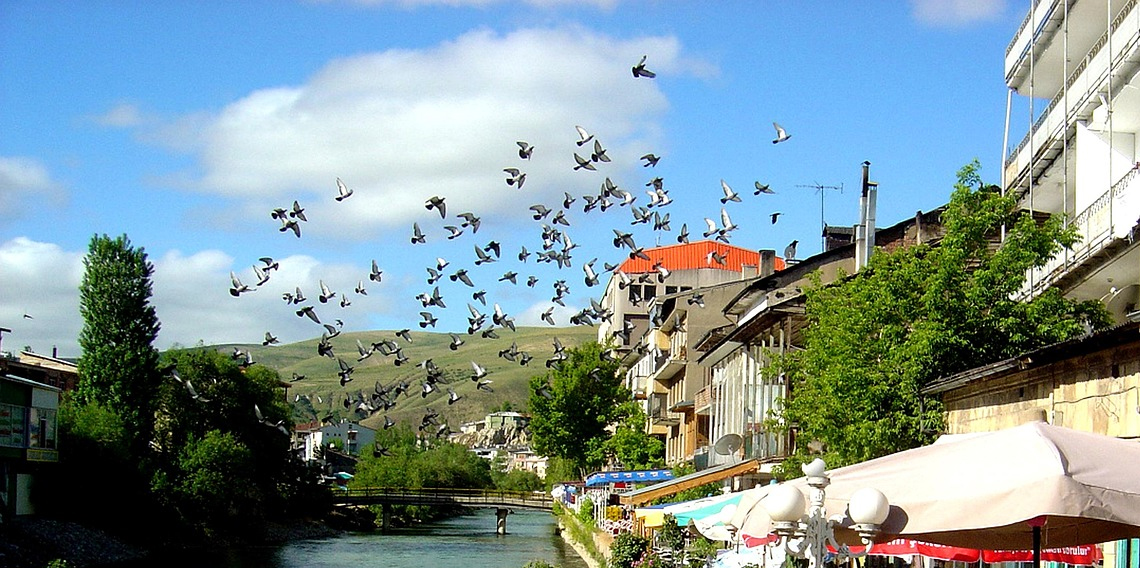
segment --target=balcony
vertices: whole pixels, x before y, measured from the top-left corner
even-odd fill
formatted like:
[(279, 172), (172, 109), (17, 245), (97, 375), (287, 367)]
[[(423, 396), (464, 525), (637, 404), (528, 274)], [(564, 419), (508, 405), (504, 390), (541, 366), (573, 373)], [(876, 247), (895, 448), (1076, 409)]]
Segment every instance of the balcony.
[(1069, 137), (1074, 120), (1090, 120), (1094, 107), (1099, 105), (1098, 93), (1108, 92), (1110, 55), (1105, 48), (1112, 44), (1112, 97), (1116, 96), (1135, 75), (1140, 65), (1140, 30), (1137, 25), (1137, 0), (1130, 0), (1111, 23), (1112, 41), (1107, 30), (1091, 46), (1084, 58), (1073, 62), (1074, 66), (1062, 88), (1058, 90), (1022, 140), (1006, 159), (1006, 187), (1016, 192), (1028, 189), (1030, 178), (1036, 179), (1063, 153), (1064, 141)]
[(706, 386), (696, 393), (694, 400), (694, 413), (700, 415), (709, 415), (710, 413), (711, 405), (716, 401), (715, 393), (711, 387), (712, 386)]
[(1081, 242), (1071, 249), (1062, 251), (1044, 266), (1030, 271), (1028, 280), (1016, 299), (1022, 300), (1032, 298), (1066, 278), (1084, 272), (1081, 267), (1094, 262), (1099, 258), (1109, 256), (1124, 243), (1131, 243), (1134, 239), (1133, 231), (1140, 219), (1140, 169), (1134, 168), (1099, 198), (1072, 220), (1071, 225), (1076, 226), (1081, 235)]

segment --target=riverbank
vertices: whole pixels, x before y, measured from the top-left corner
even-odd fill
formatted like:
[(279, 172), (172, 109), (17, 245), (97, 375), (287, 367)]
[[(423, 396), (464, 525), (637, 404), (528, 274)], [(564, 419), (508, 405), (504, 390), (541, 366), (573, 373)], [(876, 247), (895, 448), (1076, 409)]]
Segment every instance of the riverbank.
[[(132, 544), (105, 531), (66, 521), (33, 517), (18, 517), (0, 527), (0, 566), (7, 568), (45, 568), (52, 560), (65, 560), (69, 568), (82, 568), (125, 563), (145, 559), (150, 551), (142, 547)], [(259, 544), (282, 544), (296, 540), (332, 537), (344, 532), (314, 520), (288, 523), (265, 523)]]
[(608, 564), (608, 555), (611, 542), (598, 538), (607, 535), (601, 534), (582, 524), (573, 515), (565, 514), (556, 514), (559, 534), (565, 543), (569, 545), (580, 558), (588, 564), (590, 568), (606, 568)]
[(144, 558), (146, 551), (126, 543), (104, 531), (87, 527), (71, 522), (29, 517), (19, 517), (0, 526), (0, 565), (9, 568), (44, 568), (53, 560), (61, 559), (67, 561), (69, 568), (79, 568), (129, 561)]

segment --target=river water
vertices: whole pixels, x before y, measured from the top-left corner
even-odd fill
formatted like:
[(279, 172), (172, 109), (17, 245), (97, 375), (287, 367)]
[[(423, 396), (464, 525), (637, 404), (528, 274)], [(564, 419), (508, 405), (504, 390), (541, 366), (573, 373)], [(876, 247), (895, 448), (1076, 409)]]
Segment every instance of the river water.
[(556, 520), (549, 512), (517, 511), (507, 518), (508, 535), (500, 536), (495, 533), (496, 520), (494, 509), (476, 509), (474, 514), (410, 528), (395, 529), (387, 533), (353, 533), (325, 539), (297, 541), (283, 546), (220, 552), (181, 553), (176, 557), (149, 558), (141, 565), (177, 568), (346, 568), (369, 567), (402, 568), (521, 568), (530, 561), (541, 560), (562, 568), (587, 568), (587, 564), (555, 533)]

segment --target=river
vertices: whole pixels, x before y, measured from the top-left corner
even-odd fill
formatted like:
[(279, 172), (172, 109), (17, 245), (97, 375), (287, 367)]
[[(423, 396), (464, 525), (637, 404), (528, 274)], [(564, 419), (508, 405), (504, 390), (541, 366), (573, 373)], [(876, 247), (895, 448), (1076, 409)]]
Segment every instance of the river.
[(344, 568), (367, 567), (400, 568), (521, 568), (531, 560), (542, 560), (563, 568), (587, 568), (587, 564), (555, 533), (556, 521), (548, 512), (517, 511), (507, 518), (507, 536), (495, 534), (496, 519), (494, 509), (476, 509), (474, 514), (410, 528), (396, 529), (388, 533), (352, 533), (325, 539), (297, 541), (280, 547), (253, 548), (235, 551), (183, 553), (169, 558), (160, 554), (129, 566), (162, 566), (172, 568)]

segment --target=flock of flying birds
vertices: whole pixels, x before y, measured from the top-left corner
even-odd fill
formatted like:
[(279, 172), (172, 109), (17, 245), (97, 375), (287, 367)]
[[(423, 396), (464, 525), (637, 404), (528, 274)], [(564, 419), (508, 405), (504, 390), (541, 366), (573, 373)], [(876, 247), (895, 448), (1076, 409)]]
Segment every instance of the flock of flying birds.
[[(549, 263), (561, 271), (572, 269), (572, 252), (580, 246), (570, 238), (571, 214), (580, 206), (582, 215), (625, 209), (630, 212), (630, 226), (650, 226), (655, 236), (672, 232), (668, 206), (673, 203), (662, 177), (654, 177), (644, 184), (646, 199), (637, 204), (640, 196), (605, 177), (597, 193), (578, 196), (565, 192), (563, 201), (553, 204), (536, 203), (527, 209), (542, 230), (530, 249), (522, 242), (510, 247), (493, 239), (484, 243), (475, 237), (481, 226), (480, 216), (466, 211), (449, 216), (446, 197), (437, 195), (425, 200), (424, 209), (437, 214), (447, 241), (474, 240), (472, 266), (461, 266), (439, 256), (425, 267), (427, 289), (413, 296), (421, 305), (419, 329), (435, 328), (439, 312), (454, 302), (454, 290), (462, 290), (468, 313), (466, 335), (492, 340), (515, 330), (515, 319), (493, 300), (488, 307), (487, 291), (476, 282), (486, 280), (490, 265), (513, 256), (521, 270), (533, 258), (534, 264)], [(451, 405), (463, 399), (450, 385), (457, 373), (446, 374), (429, 359), (412, 363), (403, 350), (413, 340), (409, 329), (398, 330), (393, 337), (366, 345), (357, 339), (357, 353), (336, 353), (330, 340), (340, 334), (344, 321), (317, 313), (318, 308), (351, 306), (352, 295), (368, 295), (366, 282), (380, 283), (384, 272), (374, 259), (370, 271), (351, 292), (331, 289), (322, 279), (317, 282), (317, 304), (299, 287), (281, 297), (299, 318), (308, 318), (322, 330), (317, 354), (331, 359), (345, 393), (343, 407), (360, 419), (383, 414), (383, 429), (396, 424), (386, 414), (402, 396), (434, 397)], [(350, 393), (355, 367), (369, 358), (390, 358), (395, 366), (416, 365), (420, 377), (418, 387), (403, 379)], [(600, 272), (613, 272), (622, 290), (635, 282), (665, 283), (671, 272), (658, 260), (649, 272), (633, 275), (622, 272), (619, 264), (604, 263), (601, 271), (595, 268), (597, 257), (581, 264), (583, 284), (588, 288), (600, 285)], [(573, 152), (572, 171), (598, 171), (612, 162), (602, 141), (581, 126), (576, 126), (578, 151)], [(741, 195), (722, 179), (719, 219), (705, 218), (706, 230), (700, 233), (706, 239), (727, 243), (737, 227), (728, 212), (729, 203), (741, 203)], [(280, 264), (266, 256), (253, 266), (255, 282), (247, 285), (232, 271), (230, 294), (237, 298), (267, 283)], [(297, 200), (290, 207), (274, 208), (269, 215), (280, 223), (279, 231), (300, 238), (307, 216)], [(528, 179), (523, 167), (530, 160), (536, 148), (525, 141), (517, 141), (519, 165), (503, 168), (506, 184), (520, 191)], [(614, 228), (613, 246), (634, 259), (653, 260), (629, 230)], [(570, 324), (591, 326), (614, 315), (591, 297), (589, 305), (568, 318)], [(563, 306), (571, 288), (570, 277), (552, 282), (551, 306), (540, 315), (543, 322), (555, 327), (554, 304)], [(429, 406), (418, 427), (421, 435), (447, 436), (452, 430)], [(486, 367), (472, 360), (466, 376), (475, 384), (476, 392), (493, 392)], [(509, 268), (494, 280), (536, 289), (540, 278)], [(502, 359), (527, 366), (535, 357), (512, 344), (498, 353)], [(409, 241), (413, 246), (426, 243), (436, 227), (423, 228), (418, 220), (412, 226)], [(553, 340), (553, 354), (544, 362), (548, 368), (557, 366), (569, 356), (557, 338)], [(655, 78), (644, 57), (632, 69), (633, 78)], [(337, 177), (335, 201), (349, 200), (355, 191)], [(726, 263), (726, 251), (712, 250), (706, 260), (710, 267)], [(468, 342), (459, 334), (450, 332), (449, 350), (458, 351)], [(655, 168), (661, 158), (651, 152), (639, 157), (644, 168)], [(676, 243), (689, 243), (689, 225), (682, 224), (675, 236)], [(791, 138), (779, 124), (773, 123), (776, 133), (773, 145)], [(617, 328), (613, 335), (627, 341), (632, 330), (629, 325)], [(252, 356), (236, 349), (233, 356), (245, 365), (252, 364)], [(756, 181), (755, 196), (775, 193), (769, 186)], [(278, 344), (277, 338), (267, 330), (263, 346)], [(704, 307), (699, 293), (694, 293), (688, 303)], [(283, 430), (280, 424), (267, 423), (255, 407), (258, 422)], [(786, 258), (794, 258), (796, 240), (785, 249)], [(199, 398), (189, 382), (180, 380), (195, 399)], [(772, 212), (769, 219), (774, 225), (782, 213)], [(293, 373), (293, 382), (305, 377)], [(376, 448), (377, 455), (384, 455), (384, 448)], [(546, 388), (539, 395), (552, 396)], [(440, 284), (450, 289), (445, 296)], [(323, 421), (333, 421), (331, 413)]]

